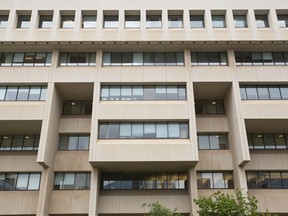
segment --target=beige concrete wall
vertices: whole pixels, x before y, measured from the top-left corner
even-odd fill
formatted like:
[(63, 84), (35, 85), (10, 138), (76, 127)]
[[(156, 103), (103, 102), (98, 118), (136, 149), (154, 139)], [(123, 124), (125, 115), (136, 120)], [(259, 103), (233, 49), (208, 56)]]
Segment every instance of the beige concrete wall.
[(288, 159), (287, 154), (285, 151), (279, 150), (274, 151), (272, 150), (269, 151), (265, 150), (260, 151), (256, 150), (251, 152), (251, 162), (247, 164), (248, 165), (244, 168), (248, 171), (249, 170), (257, 171), (260, 170), (287, 170), (288, 168)]
[(1, 151), (0, 156), (0, 171), (3, 172), (40, 172), (42, 171), (42, 167), (37, 163), (36, 158), (37, 158), (36, 153), (27, 152), (27, 153), (22, 152), (20, 153), (9, 152), (3, 153)]
[(142, 204), (147, 203), (153, 203), (158, 201), (169, 208), (173, 209), (177, 207), (179, 212), (186, 213), (190, 212), (189, 196), (187, 191), (167, 191), (169, 190), (163, 191), (153, 191), (155, 190), (149, 191), (124, 191), (118, 190), (120, 191), (101, 191), (99, 198), (99, 209), (98, 214), (110, 213), (117, 214), (139, 213), (143, 213), (147, 211), (147, 208), (141, 208)]
[(90, 171), (91, 169), (91, 167), (88, 160), (88, 156), (89, 152), (87, 151), (58, 151), (55, 158), (55, 162), (54, 171), (73, 171)]
[(217, 171), (224, 170), (233, 170), (233, 164), (232, 155), (230, 151), (231, 150), (199, 150), (199, 161), (197, 165), (197, 170), (203, 171), (204, 170), (219, 170)]

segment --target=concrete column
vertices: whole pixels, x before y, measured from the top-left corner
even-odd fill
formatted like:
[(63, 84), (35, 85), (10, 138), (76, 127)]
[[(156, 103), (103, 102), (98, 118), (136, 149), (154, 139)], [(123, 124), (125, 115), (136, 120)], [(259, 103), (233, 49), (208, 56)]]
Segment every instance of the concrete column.
[(191, 209), (190, 212), (191, 215), (196, 216), (198, 215), (197, 210), (198, 212), (198, 209), (195, 203), (194, 204), (194, 199), (198, 199), (197, 181), (196, 167), (190, 167), (188, 171), (188, 189), (190, 200)]
[(99, 212), (98, 205), (99, 200), (100, 182), (100, 172), (98, 168), (93, 168), (91, 174), (91, 178), (90, 195), (89, 212), (89, 216), (98, 216), (98, 210)]

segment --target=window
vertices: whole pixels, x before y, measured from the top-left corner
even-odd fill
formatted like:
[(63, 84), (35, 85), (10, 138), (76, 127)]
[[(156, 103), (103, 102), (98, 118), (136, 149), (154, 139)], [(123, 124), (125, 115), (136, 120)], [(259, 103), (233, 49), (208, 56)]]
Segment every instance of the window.
[(226, 26), (225, 15), (212, 15), (212, 24), (213, 28), (226, 28)]
[(69, 134), (68, 135), (61, 134), (59, 138), (59, 145), (58, 150), (70, 150), (74, 151), (79, 150), (77, 151), (85, 150), (89, 150), (90, 135)]
[(35, 101), (44, 100), (46, 99), (47, 87), (45, 86), (0, 86), (0, 101), (29, 101)]
[(288, 172), (284, 171), (247, 171), (246, 174), (247, 180), (247, 184), (249, 189), (288, 189)]
[(127, 85), (123, 86), (101, 86), (101, 100), (157, 100), (186, 100), (186, 87), (184, 86), (171, 85), (167, 86), (163, 85), (155, 86), (143, 86), (139, 85), (135, 86)]
[(99, 123), (99, 139), (185, 139), (189, 138), (189, 132), (188, 123), (176, 122), (168, 122), (170, 123), (164, 122), (159, 123), (147, 122), (144, 123), (140, 122), (130, 123)]
[(247, 22), (246, 15), (236, 15), (232, 16), (234, 17), (234, 22), (235, 28), (247, 28), (248, 26)]
[(284, 85), (240, 85), (241, 99), (244, 100), (287, 100), (288, 98), (288, 86)]
[(224, 103), (224, 101), (222, 100), (195, 100), (195, 106), (196, 114), (225, 114)]
[(40, 15), (39, 26), (39, 28), (46, 29), (51, 29), (52, 27), (53, 16), (51, 15)]
[(146, 18), (146, 27), (149, 28), (161, 28), (162, 26), (162, 19), (160, 14), (158, 15), (147, 15)]
[(73, 53), (60, 53), (59, 65), (62, 66), (95, 66), (96, 64), (96, 53), (88, 53), (77, 52)]
[(224, 66), (228, 65), (227, 56), (226, 52), (191, 52), (191, 65), (196, 66), (205, 66), (209, 65), (212, 66), (216, 66), (221, 65), (219, 66)]
[(88, 100), (87, 101), (85, 100), (65, 100), (64, 102), (63, 111), (63, 115), (91, 115), (92, 113), (92, 101)]
[(125, 15), (125, 28), (140, 28), (140, 15)]
[(259, 65), (288, 65), (288, 52), (235, 52), (236, 64), (237, 65)]
[(128, 190), (150, 190), (183, 190), (187, 189), (187, 172), (116, 172), (105, 173), (105, 172), (101, 174), (101, 190), (113, 190), (117, 189)]
[(118, 28), (118, 15), (104, 15), (104, 22), (103, 27), (106, 28)]
[(103, 59), (103, 66), (157, 66), (175, 66), (184, 65), (184, 53), (176, 52), (142, 52), (137, 53), (135, 52), (123, 52), (125, 53), (118, 52), (114, 52), (110, 53), (104, 52)]
[(197, 138), (198, 140), (198, 148), (202, 150), (208, 150), (225, 149), (229, 149), (228, 139), (228, 135), (226, 134), (198, 134)]
[(267, 15), (255, 15), (256, 24), (257, 28), (268, 28), (269, 26), (268, 18)]
[(96, 28), (96, 26), (97, 16), (95, 15), (82, 15), (82, 28), (88, 29), (91, 28), (91, 29)]
[(6, 28), (8, 23), (8, 15), (0, 15), (0, 30), (2, 28)]
[(6, 191), (25, 190), (39, 190), (40, 184), (41, 174), (39, 173), (0, 173), (0, 191)]
[(31, 16), (29, 15), (19, 15), (18, 18), (17, 28), (26, 29), (28, 29), (30, 25), (30, 20)]
[(266, 134), (256, 133), (258, 134), (252, 133), (254, 134), (247, 134), (249, 149), (258, 150), (269, 149), (267, 150), (276, 149), (288, 149), (288, 134), (283, 133), (273, 134)]
[(171, 28), (183, 28), (183, 15), (168, 15), (168, 27)]
[(233, 176), (232, 172), (198, 172), (197, 175), (197, 185), (198, 189), (234, 189)]
[(75, 16), (73, 15), (61, 15), (61, 19), (60, 28), (67, 29), (73, 29), (74, 27)]
[(54, 188), (54, 190), (89, 190), (90, 188), (91, 174), (87, 172), (72, 173), (68, 172), (62, 173), (58, 172), (60, 173), (55, 173)]
[(193, 28), (203, 28), (205, 27), (204, 16), (205, 15), (190, 15), (190, 27)]
[(40, 139), (39, 135), (0, 135), (0, 151), (34, 151), (38, 150), (39, 143), (39, 139)]
[(287, 28), (288, 26), (288, 15), (277, 15), (278, 21), (278, 26), (281, 28)]
[(52, 53), (40, 52), (38, 53), (0, 53), (0, 66), (51, 66), (51, 59)]

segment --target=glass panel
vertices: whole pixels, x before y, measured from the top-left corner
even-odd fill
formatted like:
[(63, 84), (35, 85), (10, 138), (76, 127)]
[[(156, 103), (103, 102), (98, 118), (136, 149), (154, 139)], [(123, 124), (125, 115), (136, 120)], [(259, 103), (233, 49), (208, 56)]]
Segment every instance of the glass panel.
[(264, 149), (264, 144), (263, 135), (261, 134), (253, 134), (252, 136), (255, 150), (256, 149)]
[(101, 100), (108, 100), (109, 96), (109, 86), (102, 86), (101, 89)]
[(80, 115), (81, 113), (81, 101), (70, 101), (70, 109), (71, 109), (69, 114), (72, 115)]
[(68, 149), (69, 141), (69, 137), (66, 135), (60, 135), (59, 140), (59, 145), (58, 149), (61, 150), (66, 150)]
[(247, 99), (246, 94), (246, 88), (244, 87), (240, 87), (241, 100), (242, 99), (243, 100)]
[(258, 172), (260, 182), (259, 184), (260, 188), (267, 189), (267, 188), (271, 188), (271, 184), (269, 172)]
[(219, 135), (209, 135), (210, 148), (213, 149), (219, 149), (220, 148), (219, 145)]
[(225, 188), (233, 189), (234, 188), (233, 175), (232, 173), (228, 172), (224, 172), (224, 178), (225, 184)]
[(161, 15), (147, 15), (146, 18), (146, 27), (149, 28), (161, 28), (162, 24), (161, 19)]
[(177, 100), (178, 97), (177, 86), (167, 86), (167, 100)]
[(209, 55), (209, 61), (210, 65), (220, 65), (219, 54), (218, 52), (210, 52)]
[(250, 87), (246, 87), (247, 99), (252, 100), (257, 100), (258, 98), (256, 87), (252, 86), (248, 86)]
[(179, 189), (186, 189), (188, 188), (187, 185), (188, 187), (187, 182), (187, 173), (183, 172), (181, 172), (178, 174), (179, 178), (178, 176), (179, 182), (178, 181), (179, 187)]
[(133, 93), (132, 100), (143, 100), (144, 98), (144, 91), (143, 86), (133, 86), (132, 95)]
[(257, 28), (265, 28), (269, 27), (269, 25), (267, 15), (255, 15), (256, 23)]
[(6, 89), (6, 87), (0, 87), (0, 101), (5, 99)]
[(36, 135), (35, 138), (34, 146), (34, 150), (38, 150), (40, 140), (40, 136), (38, 135)]
[(122, 57), (120, 52), (114, 52), (112, 53), (111, 54), (111, 65), (118, 66), (122, 64)]
[(121, 173), (121, 184), (120, 188), (123, 189), (132, 189), (132, 173), (128, 172), (126, 172), (128, 173), (125, 172)]
[(253, 52), (252, 54), (251, 52), (252, 62), (253, 60), (253, 65), (263, 65), (262, 53), (258, 52)]
[(211, 100), (207, 100), (206, 102), (206, 106), (207, 114), (217, 114), (217, 101)]
[(89, 53), (78, 53), (78, 56), (76, 60), (77, 60), (77, 65), (80, 66), (88, 66), (89, 64)]
[(253, 189), (261, 187), (260, 186), (260, 181), (259, 183), (258, 173), (256, 172), (248, 172), (246, 173), (247, 177), (247, 184), (249, 189)]
[(59, 64), (61, 66), (66, 66), (68, 62), (67, 57), (68, 59), (68, 54), (66, 53), (60, 53)]
[(213, 173), (214, 187), (215, 188), (225, 188), (225, 184), (223, 176), (223, 173)]
[(167, 123), (157, 123), (156, 126), (156, 138), (168, 138), (168, 134)]
[(166, 100), (166, 86), (155, 86), (155, 99), (158, 100)]
[(74, 189), (75, 178), (75, 174), (73, 173), (64, 173), (64, 185), (63, 189)]
[(2, 66), (11, 66), (13, 57), (13, 53), (2, 53), (1, 67)]
[(4, 190), (5, 178), (5, 174), (4, 173), (0, 173), (0, 191)]
[(109, 138), (108, 135), (108, 124), (101, 123), (99, 126), (99, 139), (102, 139)]
[(275, 65), (285, 65), (285, 61), (284, 56), (282, 52), (274, 52), (272, 53), (273, 57), (273, 60)]
[(39, 24), (39, 28), (49, 29), (52, 28), (52, 22), (53, 16), (42, 16), (41, 14)]
[(144, 65), (146, 66), (150, 65), (154, 65), (154, 53), (150, 52), (145, 52), (144, 55)]
[(193, 28), (203, 28), (205, 27), (204, 22), (204, 16), (202, 15), (191, 15), (190, 18), (190, 27)]
[(288, 15), (277, 15), (278, 20), (278, 24), (279, 28), (287, 28), (288, 26)]
[(121, 96), (120, 90), (120, 86), (110, 86), (110, 95), (109, 100), (120, 100), (120, 94)]
[(33, 135), (25, 135), (24, 138), (23, 150), (33, 150), (35, 136)]
[(125, 52), (123, 53), (122, 54), (122, 65), (132, 65), (133, 61), (133, 53), (129, 52)]
[(68, 139), (68, 143), (67, 150), (77, 150), (78, 142), (78, 136), (76, 135), (69, 135)]
[(71, 16), (61, 16), (61, 23), (60, 28), (65, 28), (69, 29), (74, 28), (74, 21), (75, 17), (73, 15)]
[(207, 189), (215, 187), (213, 186), (213, 182), (212, 173), (200, 173), (201, 177), (200, 189), (201, 188), (205, 188)]
[(28, 100), (29, 88), (28, 86), (20, 86), (18, 90), (17, 100), (24, 100), (22, 101)]
[(159, 65), (157, 66), (161, 65), (165, 65), (165, 53), (163, 52), (155, 52), (154, 55), (155, 61), (155, 65)]
[(179, 188), (178, 179), (178, 173), (167, 173), (168, 181), (168, 189), (177, 189)]
[(204, 52), (201, 52), (197, 53), (198, 66), (199, 65), (209, 65), (208, 57), (208, 53)]
[(33, 65), (38, 66), (44, 66), (46, 62), (46, 54), (48, 53), (36, 53), (35, 59), (34, 60), (35, 64)]
[(46, 100), (47, 92), (47, 87), (46, 86), (42, 86), (40, 100), (43, 100), (41, 101)]
[(266, 150), (267, 149), (275, 149), (275, 145), (274, 136), (273, 134), (263, 134), (264, 142)]
[(209, 144), (209, 136), (207, 135), (198, 135), (198, 145), (199, 149), (210, 149)]
[(285, 87), (281, 87), (280, 90), (282, 99), (287, 100), (288, 98), (288, 88), (286, 85)]
[(188, 124), (186, 123), (180, 123), (180, 138), (185, 138), (183, 139), (189, 138), (189, 131)]
[(253, 141), (252, 136), (252, 134), (247, 134), (247, 137), (249, 149), (254, 149)]
[(79, 136), (78, 150), (87, 150), (89, 149), (90, 137), (88, 136)]
[(28, 190), (39, 190), (40, 182), (40, 180), (41, 174), (30, 174), (29, 179)]
[(247, 24), (246, 15), (234, 15), (234, 22), (235, 28), (247, 28), (248, 25)]
[(12, 143), (13, 137), (14, 136), (3, 135), (2, 138), (1, 142), (1, 146), (0, 150), (11, 150)]
[(176, 53), (172, 52), (166, 52), (165, 55), (166, 59), (165, 62), (166, 60), (166, 65), (170, 65), (168, 66), (172, 65), (176, 65), (176, 61), (177, 63), (176, 58)]
[(213, 28), (226, 28), (225, 15), (212, 15), (212, 24)]
[(220, 65), (228, 65), (227, 56), (226, 52), (224, 53), (225, 52), (221, 52), (220, 55)]
[(40, 99), (41, 87), (39, 86), (31, 86), (30, 89), (29, 96), (29, 100), (38, 100)]
[(28, 29), (30, 24), (30, 15), (19, 15), (18, 18), (17, 28), (19, 28)]
[(155, 100), (155, 93), (154, 86), (144, 86), (144, 100)]
[(61, 173), (56, 173), (55, 176), (54, 185), (54, 189), (63, 189), (63, 182), (64, 184), (63, 179), (64, 176), (63, 175), (65, 174)]
[(176, 53), (177, 65), (184, 65), (184, 53), (182, 52), (180, 53), (178, 52)]
[(180, 138), (180, 132), (179, 123), (168, 123), (168, 130), (169, 138)]
[(133, 65), (143, 65), (143, 53), (133, 53)]
[(6, 28), (8, 23), (8, 15), (0, 15), (0, 28)]
[(144, 175), (145, 189), (156, 189), (156, 183), (155, 174), (153, 173), (145, 173)]
[(11, 173), (7, 173), (6, 176), (5, 182), (5, 186), (4, 190), (15, 190), (17, 177), (17, 174)]
[(131, 100), (132, 94), (132, 87), (130, 86), (121, 86), (121, 100)]
[(206, 108), (205, 101), (203, 100), (196, 100), (195, 103), (195, 108), (196, 114), (205, 114), (206, 112)]
[(108, 134), (109, 132), (108, 137), (109, 138), (119, 138), (119, 124), (115, 123), (109, 123), (108, 126)]
[(128, 139), (126, 138), (131, 138), (131, 123), (121, 123), (120, 126), (120, 138), (124, 138)]
[(276, 147), (278, 149), (286, 149), (286, 145), (285, 136), (284, 134), (276, 134), (274, 135)]
[(16, 186), (16, 190), (27, 190), (27, 187), (29, 174), (18, 174), (17, 182)]
[(262, 54), (264, 65), (274, 65), (272, 54), (271, 52), (263, 52)]
[(22, 65), (27, 66), (33, 66), (35, 57), (35, 53), (25, 53), (25, 56), (23, 62), (24, 64)]
[(282, 172), (282, 180), (284, 189), (287, 189), (288, 187), (288, 172)]
[(88, 189), (87, 185), (86, 184), (87, 180), (86, 182), (86, 173), (76, 173), (75, 176), (75, 188), (73, 189)]
[(265, 99), (269, 99), (269, 95), (268, 88), (264, 86), (259, 86), (257, 87), (258, 95), (259, 99), (261, 100)]
[(138, 15), (126, 15), (125, 18), (125, 27), (128, 28), (140, 28), (140, 16)]
[(281, 177), (281, 173), (279, 172), (270, 172), (271, 182), (271, 188), (274, 189), (282, 189), (283, 187), (283, 183)]
[(96, 15), (83, 15), (82, 18), (82, 28), (96, 28), (96, 17), (97, 19)]
[(132, 137), (135, 139), (139, 138), (143, 138), (143, 128), (144, 130), (143, 125), (142, 123), (132, 123)]
[(19, 87), (8, 86), (6, 94), (6, 96), (5, 100), (10, 100), (15, 101), (16, 99), (18, 88)]
[(81, 115), (91, 115), (92, 113), (92, 101), (82, 101), (81, 108)]
[(19, 135), (15, 135), (13, 138), (12, 150), (22, 150), (23, 142), (23, 140), (24, 136)]
[(118, 28), (118, 15), (105, 15), (104, 18), (104, 28)]
[(103, 56), (103, 65), (105, 66), (106, 65), (110, 65), (111, 63), (111, 53), (104, 53)]
[(178, 86), (178, 100), (186, 100), (186, 90), (185, 86)]
[(228, 136), (227, 134), (222, 134), (221, 136), (220, 134), (220, 139), (219, 148), (222, 149), (229, 149)]
[(171, 28), (183, 28), (183, 16), (181, 15), (168, 15), (168, 27)]
[(144, 126), (144, 138), (156, 138), (156, 131), (155, 124), (153, 123), (145, 123)]
[(270, 98), (272, 99), (275, 99), (280, 100), (281, 98), (280, 90), (279, 87), (274, 86), (276, 87), (270, 86), (269, 87)]

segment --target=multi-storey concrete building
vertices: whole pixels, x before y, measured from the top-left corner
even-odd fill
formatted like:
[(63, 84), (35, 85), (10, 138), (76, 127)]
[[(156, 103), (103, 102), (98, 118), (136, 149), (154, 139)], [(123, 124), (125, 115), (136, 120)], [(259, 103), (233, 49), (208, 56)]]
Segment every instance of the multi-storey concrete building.
[(171, 208), (177, 207), (184, 215), (198, 215), (193, 199), (210, 194), (218, 190), (232, 194), (237, 189), (247, 191), (259, 200), (259, 210), (288, 215), (288, 47), (288, 2), (284, 0), (246, 0), (238, 1), (224, 0), (140, 1), (84, 0), (40, 1), (1, 0), (0, 7), (0, 215), (87, 215), (91, 216), (128, 215), (144, 215), (145, 209), (140, 205), (158, 201)]

